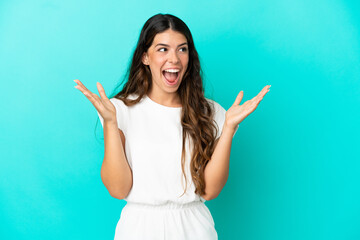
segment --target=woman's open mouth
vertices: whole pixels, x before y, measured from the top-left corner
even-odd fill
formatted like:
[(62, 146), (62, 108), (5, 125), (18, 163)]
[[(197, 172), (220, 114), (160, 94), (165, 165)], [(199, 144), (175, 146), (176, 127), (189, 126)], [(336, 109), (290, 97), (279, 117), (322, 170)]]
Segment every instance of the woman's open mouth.
[(176, 84), (177, 83), (179, 79), (180, 71), (179, 69), (165, 69), (167, 70), (163, 70), (162, 73), (164, 77), (167, 84), (171, 86)]

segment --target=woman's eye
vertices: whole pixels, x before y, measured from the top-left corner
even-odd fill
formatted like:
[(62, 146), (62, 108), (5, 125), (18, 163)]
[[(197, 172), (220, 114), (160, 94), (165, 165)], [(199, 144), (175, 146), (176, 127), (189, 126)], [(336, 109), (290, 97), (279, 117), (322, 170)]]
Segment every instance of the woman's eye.
[(186, 47), (179, 49), (184, 52), (188, 51), (187, 50), (187, 48)]
[(166, 48), (160, 48), (161, 49), (157, 50), (161, 52), (166, 51)]

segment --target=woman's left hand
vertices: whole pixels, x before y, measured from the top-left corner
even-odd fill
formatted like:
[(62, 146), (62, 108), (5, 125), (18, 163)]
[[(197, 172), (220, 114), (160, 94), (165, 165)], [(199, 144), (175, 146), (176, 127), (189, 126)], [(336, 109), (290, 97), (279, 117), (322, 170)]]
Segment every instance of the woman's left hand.
[(271, 86), (272, 85), (267, 85), (260, 91), (258, 95), (253, 98), (252, 99), (245, 102), (241, 105), (239, 105), (243, 97), (243, 91), (240, 91), (233, 105), (227, 110), (225, 123), (228, 128), (235, 130), (238, 124), (243, 121), (246, 117), (256, 109), (258, 105), (265, 95), (269, 90)]

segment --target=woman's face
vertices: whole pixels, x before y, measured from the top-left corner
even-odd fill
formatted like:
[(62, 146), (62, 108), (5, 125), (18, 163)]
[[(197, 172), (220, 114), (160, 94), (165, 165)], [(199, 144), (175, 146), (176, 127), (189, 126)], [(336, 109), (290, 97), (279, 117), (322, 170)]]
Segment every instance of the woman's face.
[(152, 91), (159, 94), (176, 92), (181, 83), (183, 77), (188, 65), (189, 57), (187, 40), (185, 36), (181, 33), (169, 29), (161, 33), (158, 33), (155, 37), (152, 44), (146, 53), (144, 53), (142, 61), (144, 65), (149, 65), (152, 76)]

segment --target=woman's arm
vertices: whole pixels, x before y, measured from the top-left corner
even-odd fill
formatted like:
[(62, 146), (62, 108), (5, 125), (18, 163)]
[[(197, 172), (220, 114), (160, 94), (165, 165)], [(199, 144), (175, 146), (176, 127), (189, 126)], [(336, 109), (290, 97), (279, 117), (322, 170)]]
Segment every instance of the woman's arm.
[(240, 103), (243, 97), (243, 91), (240, 91), (235, 100), (233, 104), (226, 112), (226, 117), (222, 132), (217, 144), (211, 157), (211, 159), (208, 163), (205, 168), (204, 174), (205, 182), (205, 194), (201, 196), (206, 200), (210, 200), (216, 198), (219, 194), (224, 186), (228, 178), (229, 172), (229, 163), (232, 140), (235, 133), (235, 130), (239, 123), (243, 121), (246, 117), (254, 111), (268, 91), (271, 85), (267, 85), (252, 99), (247, 101), (240, 105)]
[(132, 185), (132, 172), (127, 160), (124, 149), (125, 143), (125, 138), (122, 132), (118, 127), (116, 122), (110, 122), (104, 121), (104, 138), (105, 150), (103, 162), (101, 170), (101, 176), (103, 183), (108, 190), (111, 196), (115, 197), (113, 198), (123, 199), (127, 196), (131, 189)]
[(230, 156), (232, 141), (235, 130), (227, 127), (225, 124), (221, 135), (216, 145), (210, 161), (208, 163), (205, 168), (204, 174), (205, 180), (205, 194), (201, 196), (206, 200), (210, 200), (216, 198), (219, 194), (225, 185), (227, 181), (229, 173), (229, 164)]
[(104, 133), (105, 152), (101, 172), (101, 177), (104, 184), (111, 196), (121, 199), (125, 198), (128, 194), (132, 186), (132, 172), (125, 155), (125, 137), (122, 131), (118, 127), (116, 112), (116, 107), (106, 95), (104, 89), (98, 81), (97, 86), (100, 96), (101, 97), (87, 89), (81, 81), (77, 79), (74, 80), (78, 85), (74, 87), (81, 91), (86, 96), (96, 109), (99, 114), (99, 117), (103, 125)]

